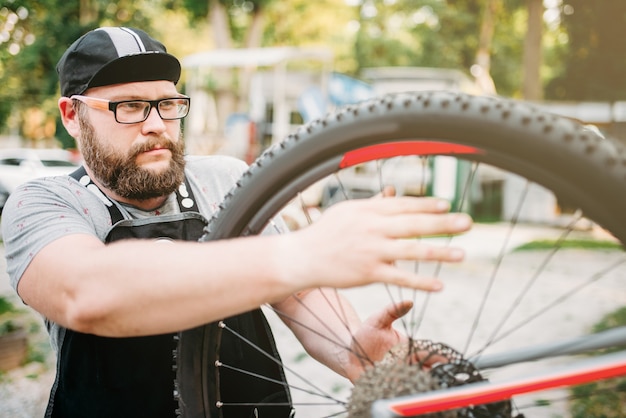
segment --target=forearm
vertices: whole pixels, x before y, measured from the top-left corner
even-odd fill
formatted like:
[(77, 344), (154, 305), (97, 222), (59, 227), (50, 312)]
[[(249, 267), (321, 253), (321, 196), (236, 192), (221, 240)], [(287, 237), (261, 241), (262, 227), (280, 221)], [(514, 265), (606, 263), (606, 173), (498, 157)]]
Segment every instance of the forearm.
[[(353, 344), (354, 332), (359, 328), (361, 321), (350, 303), (334, 289), (314, 289), (291, 296), (284, 301), (274, 306), (282, 319), (300, 341), (305, 349), (311, 356), (337, 373), (345, 377), (352, 379), (350, 368), (351, 345)], [(363, 358), (363, 365), (367, 365), (367, 360)]]
[[(181, 242), (168, 244), (143, 241), (121, 241), (106, 246), (90, 243), (94, 248), (85, 248), (84, 236), (64, 238), (44, 248), (31, 264), (20, 283), (19, 291), (27, 303), (52, 320), (72, 329), (108, 336), (146, 335), (180, 330), (227, 317), (284, 298), (295, 289), (281, 280), (282, 275), (278, 267), (279, 241), (274, 237), (262, 237), (240, 240), (211, 242), (202, 244)], [(71, 264), (67, 264), (67, 254), (62, 255), (69, 248), (79, 248)]]

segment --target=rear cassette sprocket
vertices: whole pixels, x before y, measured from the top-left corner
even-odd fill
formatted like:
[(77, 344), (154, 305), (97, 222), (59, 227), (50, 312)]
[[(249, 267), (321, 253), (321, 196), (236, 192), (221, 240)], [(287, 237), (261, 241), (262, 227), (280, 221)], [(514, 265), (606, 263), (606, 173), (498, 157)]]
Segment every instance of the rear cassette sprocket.
[[(463, 385), (486, 380), (475, 367), (458, 352), (447, 345), (426, 340), (410, 340), (391, 349), (382, 360), (367, 368), (355, 383), (348, 404), (348, 418), (371, 418), (371, 407), (373, 402), (379, 399), (386, 399)], [(510, 401), (503, 401), (494, 403), (423, 415), (428, 418), (513, 418)], [(514, 418), (524, 418), (520, 414)]]

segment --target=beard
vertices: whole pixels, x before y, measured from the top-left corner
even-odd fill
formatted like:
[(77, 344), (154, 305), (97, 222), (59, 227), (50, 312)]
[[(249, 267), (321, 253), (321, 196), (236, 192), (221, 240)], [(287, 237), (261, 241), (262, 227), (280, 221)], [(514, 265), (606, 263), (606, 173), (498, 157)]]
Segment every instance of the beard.
[[(164, 136), (150, 137), (148, 141), (133, 146), (126, 155), (121, 154), (106, 145), (106, 141), (99, 137), (90, 123), (85, 119), (79, 118), (81, 130), (81, 152), (86, 164), (99, 182), (121, 197), (132, 200), (145, 200), (168, 195), (175, 191), (183, 182), (185, 162), (184, 155), (184, 143), (181, 135), (181, 140), (174, 142)], [(148, 151), (158, 146), (169, 149), (172, 155), (169, 165), (165, 171), (157, 172), (136, 165), (136, 157), (143, 152)]]

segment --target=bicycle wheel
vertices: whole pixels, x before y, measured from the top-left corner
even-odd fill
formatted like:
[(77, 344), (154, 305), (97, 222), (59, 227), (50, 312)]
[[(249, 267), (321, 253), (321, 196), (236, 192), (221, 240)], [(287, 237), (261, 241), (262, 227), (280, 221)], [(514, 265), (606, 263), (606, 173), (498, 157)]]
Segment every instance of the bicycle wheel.
[[(341, 200), (371, 196), (389, 184), (405, 194), (442, 196), (454, 202), (453, 210), (470, 212), (478, 221), (472, 231), (462, 236), (421, 238), (445, 245), (466, 246), (467, 260), (459, 265), (408, 263), (405, 267), (441, 277), (447, 288), (433, 295), (380, 285), (342, 292), (364, 316), (373, 304), (382, 307), (381, 294), (395, 301), (414, 298), (415, 310), (397, 324), (423, 350), (447, 356), (448, 364), (424, 373), (408, 392), (369, 393), (397, 371), (382, 369), (373, 381), (351, 385), (305, 357), (287, 330), (280, 328), (280, 312), (267, 314), (278, 341), (278, 357), (269, 343), (268, 357), (284, 358), (285, 382), (272, 376), (272, 383), (291, 386), (291, 398), (270, 405), (294, 404), (299, 417), (344, 416), (368, 416), (372, 400), (480, 381), (499, 379), (579, 360), (582, 351), (624, 344), (626, 329), (613, 330), (610, 341), (601, 343), (588, 330), (602, 315), (626, 304), (624, 258), (620, 243), (626, 239), (624, 182), (626, 178), (626, 157), (622, 144), (600, 136), (576, 122), (547, 113), (523, 102), (440, 91), (390, 95), (347, 107), (307, 125), (265, 152), (248, 170), (225, 199), (202, 240), (212, 240), (259, 234), (278, 217), (294, 221), (294, 207), (306, 222), (314, 222), (306, 195), (321, 188), (324, 193), (316, 194), (321, 210)], [(201, 336), (182, 333), (178, 366), (182, 415), (190, 417), (262, 416), (251, 402), (223, 403), (218, 384), (225, 368), (251, 375), (236, 365), (224, 365), (219, 340), (239, 333), (228, 325), (212, 324), (199, 328)], [(524, 406), (556, 408), (561, 414), (566, 405), (542, 397), (562, 393), (558, 391), (531, 398), (514, 396), (511, 402), (497, 399), (481, 410), (479, 397), (452, 412), (430, 411), (438, 416), (514, 416), (524, 412)], [(548, 239), (553, 246), (526, 251), (512, 251), (518, 244), (537, 239)], [(610, 249), (587, 249), (600, 233)], [(618, 366), (626, 363), (622, 355), (610, 375), (619, 375)], [(364, 398), (363, 404), (355, 406), (355, 398)], [(193, 361), (180, 360), (188, 352)], [(410, 416), (395, 412), (387, 416)]]

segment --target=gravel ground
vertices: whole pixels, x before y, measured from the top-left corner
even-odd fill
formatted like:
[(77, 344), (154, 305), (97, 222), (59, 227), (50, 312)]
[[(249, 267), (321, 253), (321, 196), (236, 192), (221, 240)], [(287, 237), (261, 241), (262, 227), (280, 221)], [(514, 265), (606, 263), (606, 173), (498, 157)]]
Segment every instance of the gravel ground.
[(40, 418), (44, 416), (45, 409), (49, 394), (50, 388), (54, 379), (54, 374), (51, 367), (42, 365), (41, 363), (30, 363), (24, 367), (14, 370), (2, 376), (0, 383), (0, 416), (8, 418)]
[[(477, 308), (471, 298), (480, 294), (478, 283), (488, 280), (488, 274), (484, 268), (486, 261), (491, 262), (500, 251), (501, 241), (501, 228), (494, 226), (482, 226), (466, 236), (454, 239), (453, 244), (467, 246), (467, 264), (471, 269), (460, 271), (455, 266), (445, 267), (446, 288), (442, 293), (429, 297), (427, 303), (418, 298), (417, 306), (428, 303), (429, 313), (419, 331), (419, 337), (439, 341), (443, 340), (460, 350), (468, 335), (459, 332), (454, 324), (466, 318), (468, 310)], [(0, 376), (0, 417), (21, 418), (31, 418), (42, 417), (54, 374), (53, 357), (43, 340), (46, 336), (42, 332), (32, 337), (40, 350), (47, 353), (47, 360), (43, 363), (33, 363)], [(530, 344), (545, 334), (563, 336), (574, 335), (594, 323), (604, 314), (626, 304), (626, 288), (623, 284), (623, 275), (612, 275), (590, 291), (603, 302), (596, 306), (590, 305), (587, 299), (572, 298), (562, 312), (551, 314), (529, 333), (520, 333), (512, 340), (512, 344), (519, 346)], [(350, 389), (349, 383), (319, 365), (312, 359), (303, 359), (303, 351), (288, 331), (279, 325), (271, 313), (270, 320), (274, 324), (276, 336), (284, 361), (308, 380), (313, 380), (328, 388), (333, 397), (347, 396)], [(602, 260), (588, 258), (588, 253), (579, 251), (566, 253), (562, 258), (553, 260), (548, 269), (550, 280), (540, 285), (539, 292), (528, 296), (530, 310), (536, 309), (549, 301), (551, 292), (571, 285), (572, 278), (584, 269), (594, 270), (596, 263), (607, 263), (613, 255), (608, 255)], [(521, 286), (520, 273), (529, 267), (541, 264), (539, 253), (525, 252), (507, 258), (501, 267), (502, 276), (510, 278), (492, 289), (495, 304), (485, 307), (484, 322), (493, 324), (501, 315), (492, 312), (501, 312), (512, 304), (507, 297), (513, 288)], [(359, 311), (372, 313), (371, 306), (382, 306), (388, 303), (387, 290), (377, 285), (344, 292)], [(525, 228), (522, 233), (510, 238), (510, 248), (529, 240), (545, 237), (555, 237), (558, 231), (542, 228)], [(562, 402), (545, 411), (527, 411), (525, 417), (544, 418), (567, 417), (566, 406)], [(0, 294), (14, 296), (4, 272), (4, 258), (0, 256)], [(299, 408), (298, 414), (299, 418), (307, 418), (319, 415), (308, 412), (306, 408)], [(541, 399), (563, 396), (559, 390), (541, 394)], [(294, 398), (298, 401), (309, 401), (308, 395), (294, 391)], [(519, 399), (519, 403), (534, 402), (537, 398), (532, 396)], [(480, 328), (476, 331), (477, 339), (486, 338), (485, 332)], [(525, 365), (521, 367), (525, 372), (530, 370), (530, 366)], [(290, 380), (293, 385), (298, 379), (292, 376)], [(513, 319), (507, 323), (509, 327), (516, 323)], [(507, 377), (495, 375), (491, 379)]]

